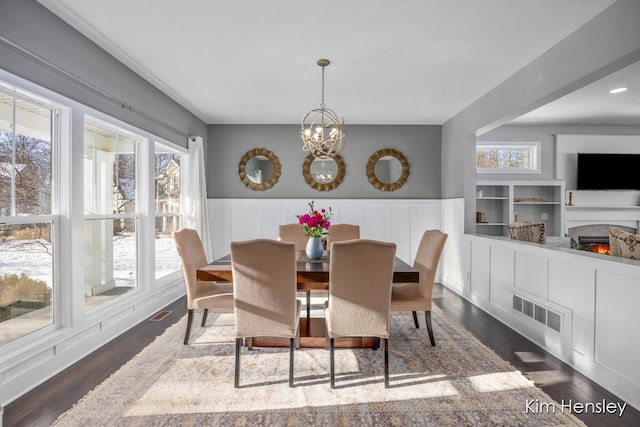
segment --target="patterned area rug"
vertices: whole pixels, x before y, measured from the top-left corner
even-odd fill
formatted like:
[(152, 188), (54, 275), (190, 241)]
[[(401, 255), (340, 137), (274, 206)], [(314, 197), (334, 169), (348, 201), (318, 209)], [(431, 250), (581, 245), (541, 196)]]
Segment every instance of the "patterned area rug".
[(233, 388), (234, 357), (233, 312), (211, 313), (204, 329), (195, 320), (190, 345), (182, 345), (186, 317), (174, 325), (56, 421), (55, 426), (148, 426), (275, 425), (372, 426), (390, 425), (477, 426), (585, 426), (575, 416), (559, 411), (530, 411), (535, 408), (557, 406), (551, 398), (435, 306), (432, 313), (437, 346), (431, 348), (425, 328), (416, 330), (410, 313), (393, 313), (390, 345), (390, 389), (383, 388), (383, 350), (359, 349), (336, 349), (336, 390), (329, 387), (329, 352), (324, 349), (300, 349), (295, 352), (295, 388), (288, 388), (288, 349), (242, 349), (241, 389)]

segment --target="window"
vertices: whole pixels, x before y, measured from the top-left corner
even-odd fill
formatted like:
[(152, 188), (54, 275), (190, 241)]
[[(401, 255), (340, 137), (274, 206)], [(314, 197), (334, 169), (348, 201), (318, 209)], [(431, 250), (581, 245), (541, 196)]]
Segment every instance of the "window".
[(136, 202), (137, 180), (137, 156), (138, 146), (142, 138), (125, 130), (86, 116), (84, 126), (84, 207), (85, 215), (84, 228), (85, 306), (89, 307), (135, 289), (137, 285), (138, 209)]
[(181, 180), (181, 168), (186, 162), (186, 152), (180, 152), (156, 141), (155, 146), (155, 166), (154, 170), (155, 192), (155, 271), (156, 279), (180, 270), (180, 259), (178, 255), (171, 234), (182, 227), (182, 200), (183, 196)]
[(54, 320), (53, 302), (55, 285), (54, 280), (54, 258), (57, 254), (53, 238), (56, 215), (53, 198), (54, 158), (56, 143), (56, 124), (57, 110), (36, 96), (0, 87), (0, 345), (53, 324)]
[[(127, 308), (163, 294), (164, 288), (173, 293), (180, 275), (180, 264), (171, 235), (172, 231), (181, 227), (185, 193), (182, 179), (188, 166), (188, 151), (184, 148), (31, 83), (0, 69), (0, 217), (0, 358), (21, 349), (35, 348), (41, 340), (49, 340), (51, 332), (64, 328), (60, 335), (68, 343), (76, 340), (77, 332), (86, 330)], [(72, 143), (71, 134), (81, 136)]]
[(540, 142), (521, 142), (517, 143), (499, 142), (494, 143), (488, 142), (478, 142), (476, 146), (476, 167), (478, 173), (527, 173), (536, 174), (541, 172), (539, 159), (540, 147)]

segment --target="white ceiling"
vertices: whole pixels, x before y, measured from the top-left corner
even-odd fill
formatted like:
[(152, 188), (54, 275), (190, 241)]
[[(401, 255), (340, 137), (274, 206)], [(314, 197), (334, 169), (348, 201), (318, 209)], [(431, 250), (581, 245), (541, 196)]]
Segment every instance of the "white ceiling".
[[(327, 0), (316, 2), (289, 0), (191, 0), (187, 1), (129, 0), (92, 1), (82, 0), (39, 0), (42, 4), (203, 120), (210, 124), (270, 123), (289, 124), (298, 123), (303, 113), (320, 105), (321, 68), (316, 65), (317, 58), (328, 58), (332, 63), (325, 71), (325, 104), (346, 119), (344, 124), (442, 124), (615, 2), (611, 0), (406, 0), (393, 2), (386, 0)], [(531, 113), (523, 121), (561, 119), (579, 120), (572, 113), (584, 117), (596, 114), (581, 99), (594, 96), (586, 89), (577, 94), (566, 96), (567, 103), (548, 106), (550, 113)], [(634, 67), (636, 89), (640, 87), (638, 67)], [(630, 99), (633, 94), (631, 88), (625, 96)], [(637, 124), (637, 101), (634, 106)]]
[[(617, 126), (630, 125), (640, 126), (640, 62), (637, 62), (556, 100), (513, 121), (512, 124), (532, 124), (613, 125)], [(609, 94), (610, 90), (621, 87), (627, 87), (628, 91), (616, 94)]]

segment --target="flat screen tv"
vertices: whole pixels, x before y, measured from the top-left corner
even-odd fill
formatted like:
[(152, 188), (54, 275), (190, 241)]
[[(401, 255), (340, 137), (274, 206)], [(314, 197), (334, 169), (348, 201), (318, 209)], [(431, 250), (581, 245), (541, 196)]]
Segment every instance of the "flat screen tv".
[(577, 190), (640, 190), (640, 173), (637, 172), (640, 167), (640, 154), (582, 153), (577, 153)]

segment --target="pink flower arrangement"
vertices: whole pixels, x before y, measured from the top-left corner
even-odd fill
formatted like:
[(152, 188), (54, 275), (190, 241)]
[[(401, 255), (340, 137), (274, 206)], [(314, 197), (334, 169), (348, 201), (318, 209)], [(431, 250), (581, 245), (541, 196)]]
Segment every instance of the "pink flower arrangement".
[(315, 210), (314, 205), (314, 201), (309, 203), (310, 212), (300, 215), (295, 215), (299, 219), (299, 223), (303, 226), (305, 234), (310, 237), (320, 237), (323, 235), (329, 235), (328, 231), (330, 227), (331, 207), (327, 210), (323, 208), (319, 211)]

